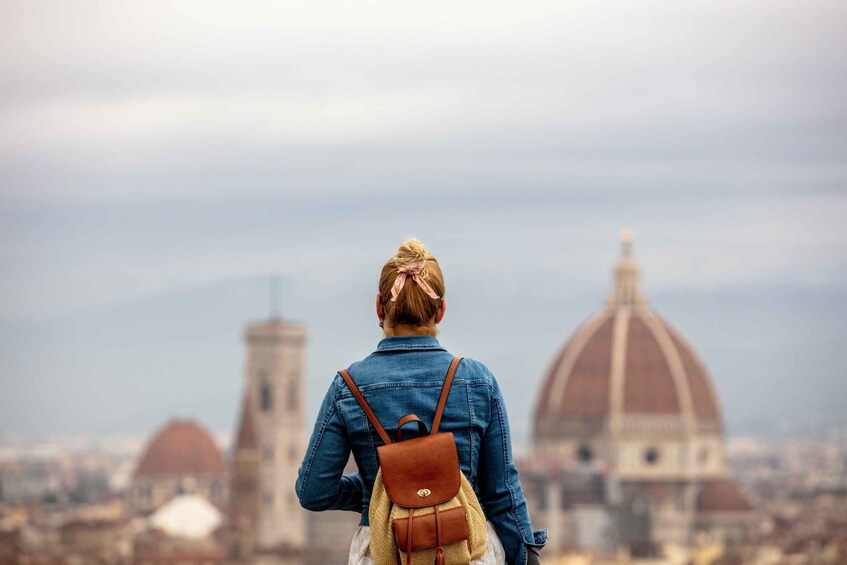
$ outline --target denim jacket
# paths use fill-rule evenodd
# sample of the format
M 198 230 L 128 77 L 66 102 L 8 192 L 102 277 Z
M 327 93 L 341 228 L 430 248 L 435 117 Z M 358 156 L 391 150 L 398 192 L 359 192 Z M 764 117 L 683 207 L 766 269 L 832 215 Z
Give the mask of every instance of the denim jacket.
M 487 520 L 491 521 L 503 544 L 508 564 L 524 565 L 527 561 L 528 547 L 539 550 L 547 541 L 547 530 L 532 531 L 526 503 L 512 455 L 510 434 L 505 405 L 495 378 L 487 367 L 478 361 L 466 358 L 458 365 L 439 431 L 453 433 L 458 451 L 460 468 L 476 491 Z M 349 510 L 361 513 L 360 525 L 368 525 L 368 506 L 379 463 L 376 448 L 384 444 L 340 375 L 336 374 L 323 400 L 296 483 L 296 492 L 302 507 L 311 510 Z M 435 337 L 423 335 L 383 338 L 374 353 L 350 366 L 348 371 L 390 437 L 394 437 L 399 419 L 410 412 L 416 414 L 430 427 L 443 381 L 453 356 L 443 348 Z M 343 475 L 351 451 L 359 469 L 356 473 Z M 417 428 L 410 426 L 403 431 L 412 438 Z

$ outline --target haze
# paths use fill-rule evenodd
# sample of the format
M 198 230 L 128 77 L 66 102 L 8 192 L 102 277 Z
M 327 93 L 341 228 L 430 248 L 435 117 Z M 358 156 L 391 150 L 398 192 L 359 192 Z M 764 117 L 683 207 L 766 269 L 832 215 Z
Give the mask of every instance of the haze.
M 719 386 L 730 431 L 765 429 L 776 420 L 840 419 L 846 410 L 847 213 L 847 6 L 839 2 L 452 2 L 56 3 L 7 1 L 0 4 L 0 234 L 0 431 L 24 435 L 148 433 L 172 415 L 191 415 L 218 432 L 233 429 L 242 381 L 242 325 L 268 315 L 268 280 L 282 279 L 281 314 L 309 325 L 309 398 L 313 413 L 335 371 L 374 349 L 379 334 L 372 308 L 378 269 L 406 236 L 417 235 L 435 252 L 447 275 L 448 313 L 439 339 L 453 352 L 487 361 L 503 385 L 517 439 L 525 442 L 536 388 L 556 350 L 607 294 L 621 227 L 632 228 L 650 302 L 696 346 Z

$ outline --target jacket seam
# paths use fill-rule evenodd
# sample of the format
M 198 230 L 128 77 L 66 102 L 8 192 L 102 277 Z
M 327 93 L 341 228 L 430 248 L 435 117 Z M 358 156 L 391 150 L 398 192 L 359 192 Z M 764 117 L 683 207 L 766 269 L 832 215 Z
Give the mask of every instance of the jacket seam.
M 514 521 L 517 528 L 521 535 L 522 544 L 526 544 L 526 536 L 524 530 L 516 513 L 516 503 L 511 474 L 509 470 L 508 438 L 506 436 L 501 398 L 497 394 L 495 398 L 500 426 L 500 431 L 503 453 L 505 481 L 510 497 L 510 508 L 509 513 Z M 523 551 L 527 551 L 524 546 Z
M 374 465 L 374 469 L 378 467 L 378 463 L 376 453 L 376 448 L 371 431 L 371 426 L 367 415 L 357 402 L 357 407 L 361 414 L 363 426 L 371 445 L 371 451 Z M 336 387 L 336 393 L 335 402 L 339 402 L 346 399 L 351 398 L 355 399 L 350 388 L 345 384 L 344 388 Z M 344 412 L 339 405 L 338 410 L 345 425 L 345 428 L 349 435 L 351 428 L 344 417 Z M 361 391 L 363 388 L 357 386 Z M 353 448 L 351 440 L 351 450 Z
M 376 383 L 368 385 L 357 385 L 361 392 L 372 390 L 381 390 L 395 388 L 439 388 L 443 386 L 443 381 L 434 382 L 402 381 L 396 382 Z M 456 385 L 481 385 L 490 386 L 486 379 L 475 379 L 473 380 L 463 380 L 461 383 L 457 382 Z M 343 390 L 338 397 L 344 399 L 349 398 L 354 398 L 352 394 L 349 390 Z
M 333 404 L 334 404 L 335 408 L 338 412 L 343 422 L 345 427 L 345 431 L 349 437 L 349 433 L 350 427 L 344 415 L 344 412 L 337 404 L 340 399 L 339 397 Z
M 336 409 L 335 405 L 337 394 L 337 387 L 335 393 L 335 394 L 320 429 L 313 448 L 309 456 L 309 460 L 303 475 L 303 479 L 297 496 L 301 498 L 308 482 L 312 466 L 316 455 L 321 443 L 329 422 Z
M 379 353 L 391 351 L 408 351 L 417 350 L 415 351 L 424 350 L 438 350 L 447 351 L 444 347 L 429 345 L 405 345 L 403 346 L 393 346 L 380 348 L 374 351 L 374 353 Z
M 471 395 L 471 387 L 467 383 L 465 387 L 466 393 L 466 397 L 468 405 L 470 420 L 469 436 L 470 450 L 470 459 L 471 481 L 472 485 L 476 483 L 476 477 L 477 473 L 475 471 L 477 468 L 474 463 L 475 444 L 474 437 L 475 415 Z
M 376 445 L 371 430 L 371 424 L 368 418 L 366 413 L 362 410 L 362 419 L 365 430 L 367 430 L 367 435 L 369 439 L 371 446 L 370 450 L 373 463 L 375 469 L 378 469 L 379 465 L 377 457 Z

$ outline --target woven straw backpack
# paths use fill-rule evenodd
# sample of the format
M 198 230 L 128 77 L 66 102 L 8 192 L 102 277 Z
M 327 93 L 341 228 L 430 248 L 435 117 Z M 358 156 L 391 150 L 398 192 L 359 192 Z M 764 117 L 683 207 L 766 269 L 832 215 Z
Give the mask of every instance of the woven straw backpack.
M 486 528 L 484 514 L 472 487 L 460 469 L 453 433 L 437 433 L 456 370 L 461 358 L 453 358 L 444 382 L 430 432 L 426 431 L 426 426 L 415 414 L 407 414 L 398 421 L 396 442 L 392 442 L 347 371 L 339 371 L 343 378 L 385 444 L 377 448 L 380 464 L 371 495 L 369 511 L 370 533 L 370 553 L 376 565 L 465 565 L 483 556 L 486 549 Z M 417 422 L 420 436 L 402 441 L 402 426 L 412 422 Z

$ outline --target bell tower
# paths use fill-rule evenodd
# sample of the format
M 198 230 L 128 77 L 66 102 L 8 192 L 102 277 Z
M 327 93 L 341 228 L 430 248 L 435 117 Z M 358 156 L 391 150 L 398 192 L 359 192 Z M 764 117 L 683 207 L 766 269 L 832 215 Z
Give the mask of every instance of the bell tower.
M 298 502 L 294 487 L 300 462 L 305 448 L 303 417 L 305 405 L 304 382 L 304 364 L 306 340 L 306 326 L 286 321 L 273 314 L 268 320 L 247 325 L 244 334 L 246 350 L 241 428 L 248 429 L 250 433 L 239 433 L 234 452 L 235 466 L 233 479 L 232 508 L 240 511 L 245 530 L 237 534 L 246 541 L 245 545 L 259 551 L 282 548 L 297 549 L 307 544 L 307 515 Z M 242 494 L 238 493 L 238 484 L 243 485 Z

